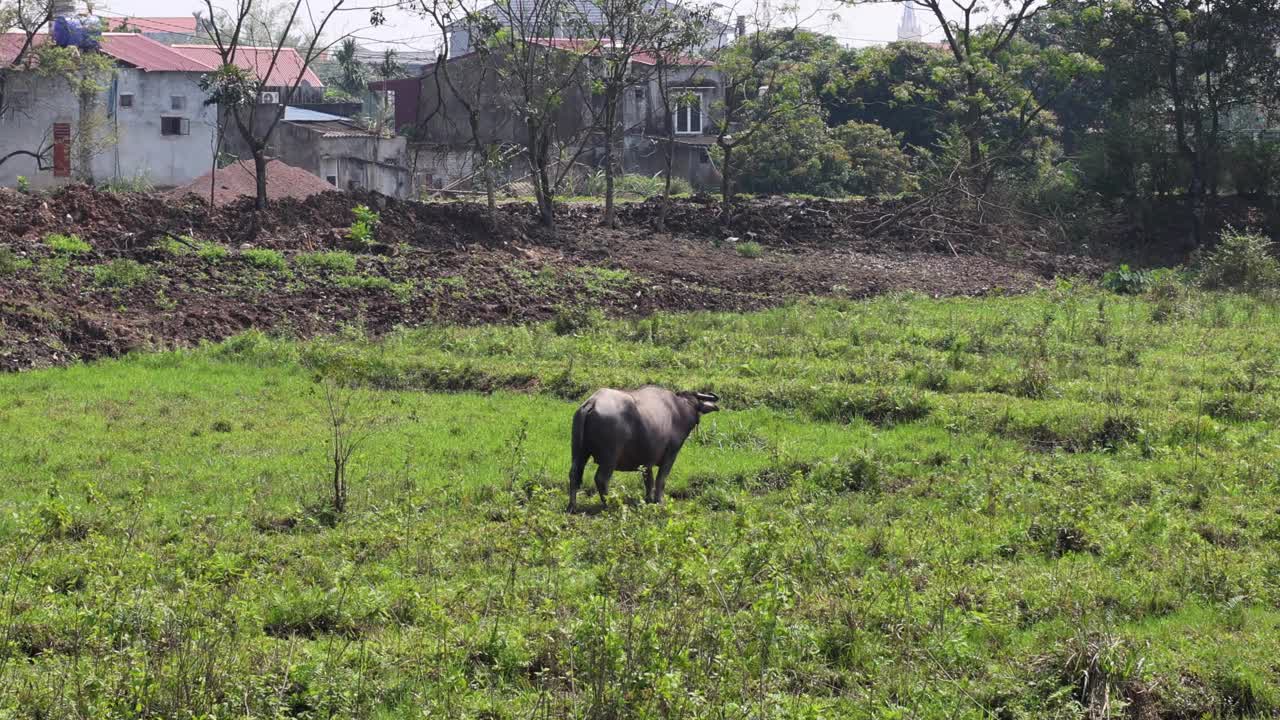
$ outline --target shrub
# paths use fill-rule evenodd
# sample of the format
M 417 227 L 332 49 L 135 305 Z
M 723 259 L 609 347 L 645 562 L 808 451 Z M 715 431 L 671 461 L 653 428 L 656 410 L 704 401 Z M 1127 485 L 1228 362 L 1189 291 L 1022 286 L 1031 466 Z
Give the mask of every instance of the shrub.
M 8 248 L 0 248 L 0 276 L 11 275 L 16 273 L 20 270 L 30 268 L 32 264 L 31 261 L 18 257 L 13 251 Z
M 1265 196 L 1271 192 L 1280 176 L 1280 142 L 1255 138 L 1248 137 L 1235 141 L 1228 154 L 1229 172 L 1237 192 L 1242 195 L 1251 196 Z
M 1122 264 L 1116 269 L 1106 272 L 1103 276 L 1101 282 L 1103 288 L 1116 294 L 1129 295 L 1145 294 L 1153 286 L 1155 279 L 1151 271 L 1141 270 L 1132 270 L 1127 264 Z
M 295 263 L 305 269 L 316 271 L 324 271 L 337 274 L 354 275 L 356 268 L 356 258 L 349 253 L 341 251 L 327 252 L 303 253 L 295 257 Z
M 217 264 L 228 258 L 229 252 L 224 246 L 211 243 L 207 243 L 200 246 L 196 254 L 202 260 L 211 264 Z
M 901 148 L 901 137 L 876 124 L 851 121 L 834 130 L 835 139 L 843 146 L 850 163 L 845 185 L 847 192 L 860 195 L 882 195 L 899 194 L 917 189 L 918 181 L 912 173 L 910 160 Z
M 374 237 L 373 230 L 380 221 L 380 214 L 361 204 L 352 209 L 356 219 L 347 231 L 347 238 L 360 247 L 364 247 L 373 241 Z
M 597 327 L 603 320 L 603 313 L 598 309 L 574 305 L 572 306 L 563 306 L 557 309 L 552 322 L 553 332 L 558 335 L 570 335 Z
M 107 263 L 95 266 L 93 270 L 93 281 L 95 285 L 105 288 L 120 289 L 132 288 L 145 282 L 150 278 L 152 273 L 148 268 L 133 260 L 123 259 L 118 259 Z
M 145 174 L 140 174 L 130 178 L 114 178 L 101 184 L 100 187 L 107 192 L 112 193 L 143 193 L 153 191 L 155 186 Z
M 269 249 L 250 249 L 244 251 L 242 254 L 245 260 L 251 265 L 259 269 L 277 271 L 283 271 L 287 269 L 287 264 L 285 258 L 277 251 Z
M 1218 244 L 1201 262 L 1200 283 L 1204 288 L 1256 292 L 1275 288 L 1280 280 L 1280 264 L 1271 253 L 1273 243 L 1267 238 L 1259 234 L 1229 229 L 1223 232 Z
M 615 195 L 633 197 L 644 199 L 661 196 L 664 188 L 664 179 L 661 173 L 651 176 L 640 174 L 624 174 L 614 178 Z M 604 171 L 599 171 L 588 176 L 585 185 L 586 194 L 603 198 L 606 189 Z M 673 176 L 671 186 L 671 194 L 676 195 L 692 193 L 692 189 L 687 180 Z
M 758 242 L 748 241 L 749 242 L 738 243 L 735 247 L 738 254 L 743 257 L 748 258 L 760 258 L 763 254 L 763 248 Z
M 20 194 L 29 194 L 31 189 L 29 179 L 24 176 L 17 176 L 17 189 Z
M 92 252 L 92 246 L 75 235 L 55 234 L 46 235 L 45 243 L 55 254 L 72 257 Z

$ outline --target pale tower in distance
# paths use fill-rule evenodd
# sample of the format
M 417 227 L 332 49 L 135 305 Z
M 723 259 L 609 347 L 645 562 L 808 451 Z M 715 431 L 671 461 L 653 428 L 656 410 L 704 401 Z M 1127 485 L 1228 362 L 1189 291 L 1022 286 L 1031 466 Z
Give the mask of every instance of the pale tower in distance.
M 924 39 L 924 32 L 914 10 L 914 4 L 910 2 L 904 2 L 902 16 L 897 31 L 897 40 L 905 42 L 922 42 Z

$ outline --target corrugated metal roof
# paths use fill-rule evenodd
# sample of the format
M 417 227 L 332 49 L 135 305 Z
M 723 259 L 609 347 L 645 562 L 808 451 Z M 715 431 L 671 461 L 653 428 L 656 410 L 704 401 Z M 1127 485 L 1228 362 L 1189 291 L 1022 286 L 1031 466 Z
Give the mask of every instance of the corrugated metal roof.
M 106 54 L 148 72 L 168 71 L 177 72 L 212 72 L 214 67 L 172 49 L 143 35 L 132 33 L 103 33 L 101 41 L 101 50 Z
M 295 122 L 290 123 L 317 132 L 324 138 L 338 138 L 375 137 L 376 133 L 368 131 L 350 122 L 344 121 Z
M 307 122 L 344 121 L 344 117 L 291 106 L 285 108 L 283 120 L 288 121 Z
M 254 74 L 268 87 L 291 87 L 301 77 L 301 83 L 316 88 L 323 88 L 323 83 L 310 67 L 306 67 L 301 55 L 295 48 L 282 48 L 273 68 L 272 58 L 276 48 L 241 46 L 237 50 L 234 60 L 237 66 Z M 175 51 L 215 68 L 222 64 L 221 56 L 216 46 L 204 45 L 177 44 L 172 46 Z

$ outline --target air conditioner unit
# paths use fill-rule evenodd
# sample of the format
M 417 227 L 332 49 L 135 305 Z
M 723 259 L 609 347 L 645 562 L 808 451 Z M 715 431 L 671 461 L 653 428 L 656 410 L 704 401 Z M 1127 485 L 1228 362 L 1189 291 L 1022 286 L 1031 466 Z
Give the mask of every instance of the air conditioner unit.
M 259 98 L 259 104 L 279 104 L 279 92 L 261 92 Z

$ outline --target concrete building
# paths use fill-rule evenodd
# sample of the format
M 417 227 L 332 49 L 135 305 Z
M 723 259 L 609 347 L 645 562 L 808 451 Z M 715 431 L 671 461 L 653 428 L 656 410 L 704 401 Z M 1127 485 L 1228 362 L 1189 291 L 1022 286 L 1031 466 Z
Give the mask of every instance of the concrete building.
M 111 72 L 100 80 L 101 91 L 80 98 L 64 78 L 39 73 L 31 64 L 34 54 L 15 64 L 27 37 L 20 33 L 0 33 L 0 71 L 5 72 L 5 97 L 0 119 L 0 185 L 14 186 L 22 176 L 34 187 L 46 187 L 72 181 L 141 181 L 162 188 L 182 185 L 210 170 L 217 131 L 217 110 L 206 104 L 207 95 L 199 86 L 200 78 L 222 63 L 215 47 L 207 45 L 165 45 L 147 36 L 145 23 L 141 32 L 102 33 L 98 51 L 115 61 Z M 270 106 L 282 102 L 289 87 L 297 83 L 296 101 L 322 95 L 323 85 L 293 48 L 285 48 L 273 62 L 274 48 L 242 47 L 234 59 L 239 66 L 261 77 L 265 85 L 262 100 Z M 35 46 L 51 41 L 47 34 L 33 37 Z M 229 126 L 224 133 L 224 142 L 239 133 Z M 144 19 L 133 19 L 126 26 L 144 23 Z
M 21 33 L 0 34 L 0 68 L 6 68 L 6 101 L 0 120 L 0 158 L 8 157 L 0 166 L 0 185 L 13 186 L 21 175 L 34 187 L 47 187 L 77 179 L 97 182 L 142 180 L 158 186 L 172 186 L 184 183 L 206 171 L 211 163 L 216 124 L 216 111 L 204 105 L 205 94 L 198 86 L 199 78 L 213 68 L 137 33 L 104 33 L 100 42 L 100 52 L 114 60 L 114 70 L 100 80 L 101 91 L 81 98 L 62 77 L 42 75 L 32 67 L 12 64 L 26 37 Z M 48 36 L 38 35 L 34 40 L 36 45 L 49 41 Z
M 418 105 L 412 122 L 399 103 L 403 91 L 397 90 L 396 116 L 398 125 L 412 127 L 415 140 L 409 147 L 420 182 L 424 188 L 449 188 L 465 183 L 474 174 L 472 140 L 468 116 L 463 105 L 447 87 L 438 92 L 435 67 L 419 79 Z M 676 109 L 671 119 L 675 132 L 673 174 L 697 186 L 711 186 L 720 178 L 708 152 L 716 140 L 710 119 L 717 104 L 722 101 L 722 75 L 705 61 L 689 59 L 676 70 L 667 84 L 672 95 L 695 100 L 692 104 Z M 664 169 L 667 134 L 667 120 L 652 57 L 641 55 L 634 58 L 636 77 L 645 79 L 626 89 L 620 99 L 621 145 L 616 155 L 624 173 L 656 174 Z M 446 61 L 453 86 L 461 89 L 465 97 L 480 98 L 479 126 L 483 144 L 499 146 L 510 161 L 504 179 L 517 181 L 528 168 L 523 160 L 516 161 L 526 133 L 503 98 L 511 93 L 491 66 L 487 71 L 481 63 L 497 61 L 472 54 Z M 576 160 L 585 169 L 597 169 L 605 151 L 597 133 L 592 133 L 592 107 L 600 102 L 584 72 L 580 81 L 570 86 L 563 99 L 557 124 L 558 140 L 569 147 L 587 146 Z M 581 42 L 569 38 L 540 41 L 552 51 L 581 51 Z M 483 77 L 484 87 L 476 87 Z
M 344 190 L 365 189 L 400 198 L 414 197 L 415 185 L 407 150 L 407 141 L 405 137 L 371 131 L 346 118 L 289 106 L 273 132 L 267 151 L 269 156 L 324 179 L 336 188 Z M 252 155 L 237 133 L 227 133 L 225 152 L 246 159 Z M 265 112 L 257 120 L 262 127 L 271 120 Z

